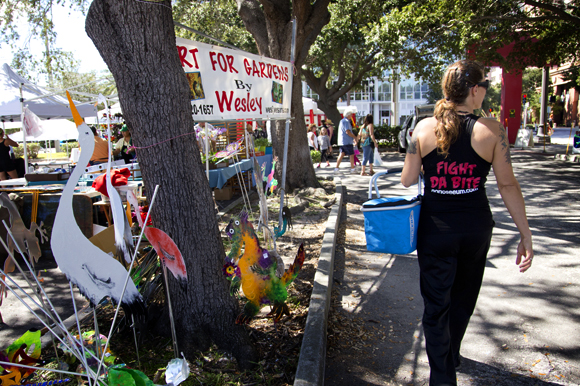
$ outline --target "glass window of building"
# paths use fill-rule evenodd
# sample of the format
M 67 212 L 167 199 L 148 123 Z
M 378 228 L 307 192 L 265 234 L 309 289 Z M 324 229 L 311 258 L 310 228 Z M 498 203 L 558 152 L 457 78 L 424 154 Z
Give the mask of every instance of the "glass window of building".
M 377 82 L 379 83 L 378 88 L 378 93 L 377 97 L 379 101 L 390 101 L 391 99 L 391 84 L 387 82 Z
M 306 91 L 304 96 L 310 98 L 314 100 L 318 100 L 318 94 L 313 91 L 307 84 L 306 87 Z
M 406 89 L 406 99 L 413 99 L 413 86 L 409 84 L 410 85 L 407 85 L 405 89 Z
M 422 98 L 427 99 L 428 96 L 427 95 L 429 91 L 429 87 L 427 83 L 423 83 L 421 86 L 421 94 Z
M 421 86 L 418 82 L 414 87 L 414 99 L 421 99 Z

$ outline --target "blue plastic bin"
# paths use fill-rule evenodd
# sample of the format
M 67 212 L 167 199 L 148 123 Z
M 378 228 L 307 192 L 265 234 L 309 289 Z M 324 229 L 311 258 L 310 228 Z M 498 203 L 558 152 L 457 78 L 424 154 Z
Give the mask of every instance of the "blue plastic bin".
M 420 176 L 417 195 L 386 197 L 381 198 L 377 186 L 377 178 L 386 174 L 400 172 L 401 168 L 378 173 L 374 175 L 369 184 L 369 201 L 365 202 L 361 209 L 364 215 L 365 233 L 368 251 L 396 254 L 407 254 L 416 250 L 417 240 L 417 233 L 422 197 L 421 192 L 422 180 Z M 377 198 L 372 199 L 374 185 Z

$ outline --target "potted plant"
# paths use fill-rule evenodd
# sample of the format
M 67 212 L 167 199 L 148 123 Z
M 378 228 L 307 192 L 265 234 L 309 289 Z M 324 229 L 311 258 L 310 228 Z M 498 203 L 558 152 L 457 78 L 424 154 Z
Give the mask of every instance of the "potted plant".
M 214 154 L 209 153 L 207 159 L 205 153 L 201 153 L 201 159 L 203 167 L 205 168 L 206 162 L 207 161 L 208 161 L 210 170 L 216 169 L 216 165 L 215 162 L 216 160 Z
M 215 163 L 216 161 L 215 165 L 217 169 L 227 167 L 229 166 L 229 159 L 216 159 L 214 158 Z
M 266 154 L 266 147 L 270 146 L 271 148 L 271 143 L 269 142 L 267 138 L 258 138 L 254 140 L 254 146 L 256 151 L 256 155 L 262 155 Z

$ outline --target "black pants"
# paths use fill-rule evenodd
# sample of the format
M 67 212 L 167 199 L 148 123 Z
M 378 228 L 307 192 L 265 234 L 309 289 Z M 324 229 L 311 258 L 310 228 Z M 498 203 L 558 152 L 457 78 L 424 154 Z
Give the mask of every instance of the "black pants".
M 487 255 L 490 245 L 492 228 L 481 232 L 462 234 L 423 234 L 419 232 L 417 245 L 418 259 L 420 267 L 420 282 L 421 292 L 424 302 L 423 327 L 426 340 L 426 349 L 430 366 L 430 386 L 443 384 L 456 385 L 456 377 L 455 366 L 459 364 L 459 354 L 461 343 L 471 316 L 474 310 L 482 282 Z
M 321 159 L 320 163 L 324 162 L 326 161 L 327 163 L 329 159 L 328 156 L 328 149 L 322 149 L 324 150 L 320 150 L 321 154 Z

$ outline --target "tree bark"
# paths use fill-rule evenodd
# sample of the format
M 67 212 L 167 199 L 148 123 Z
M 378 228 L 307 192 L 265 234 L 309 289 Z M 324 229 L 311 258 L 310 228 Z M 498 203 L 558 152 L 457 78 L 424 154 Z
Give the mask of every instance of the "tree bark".
M 147 195 L 151 196 L 157 184 L 160 188 L 151 214 L 155 226 L 165 231 L 176 243 L 184 257 L 188 276 L 187 290 L 182 289 L 170 274 L 169 285 L 173 307 L 179 348 L 189 359 L 198 350 L 207 350 L 213 340 L 219 347 L 233 353 L 242 368 L 248 368 L 256 361 L 257 355 L 244 328 L 233 323 L 239 311 L 237 300 L 229 295 L 229 285 L 222 275 L 224 253 L 209 184 L 203 170 L 194 132 L 188 85 L 178 57 L 170 1 L 94 0 L 88 12 L 85 28 L 115 78 L 125 119 L 130 129 L 141 167 Z
M 253 36 L 257 44 L 260 55 L 290 62 L 291 50 L 292 26 L 292 18 L 296 16 L 297 22 L 296 49 L 294 65 L 295 69 L 292 93 L 292 112 L 293 120 L 290 127 L 285 190 L 289 192 L 296 188 L 308 186 L 313 187 L 319 186 L 310 156 L 302 101 L 301 68 L 310 47 L 322 29 L 330 20 L 330 14 L 328 10 L 329 0 L 316 0 L 311 4 L 311 0 L 295 0 L 291 1 L 283 0 L 237 0 L 239 14 L 243 21 L 246 28 Z M 276 165 L 275 177 L 281 182 L 284 149 L 285 123 L 278 121 L 274 126 L 272 138 L 273 152 L 280 160 Z

